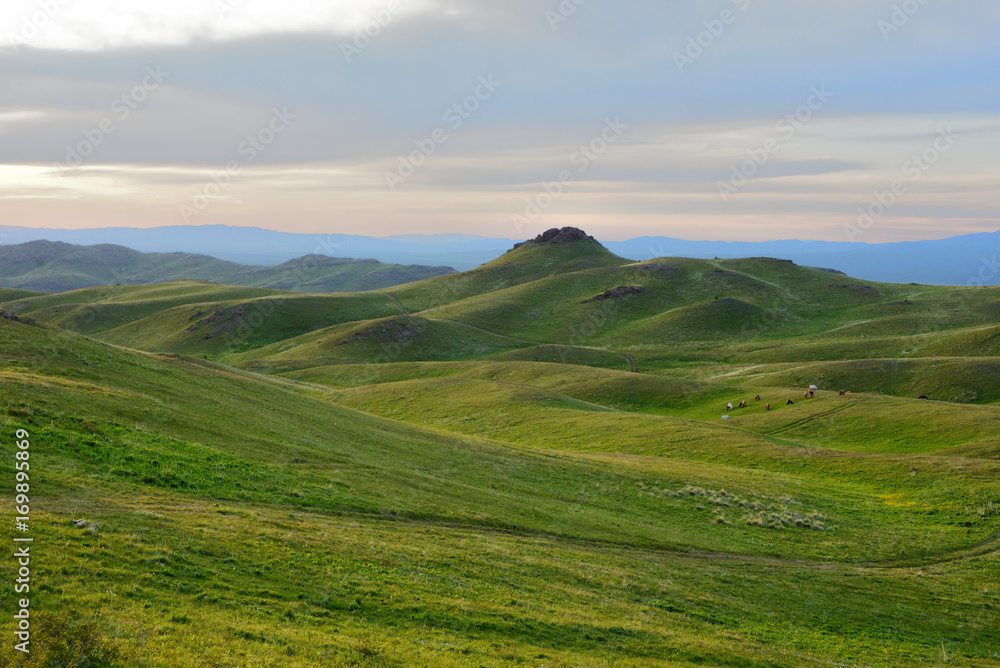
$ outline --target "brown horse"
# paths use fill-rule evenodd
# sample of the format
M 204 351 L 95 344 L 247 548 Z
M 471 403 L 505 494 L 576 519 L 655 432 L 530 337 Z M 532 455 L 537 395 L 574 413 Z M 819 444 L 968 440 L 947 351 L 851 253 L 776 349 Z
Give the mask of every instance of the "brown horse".
M 771 410 L 771 406 L 770 403 L 767 403 L 765 406 L 766 411 L 770 411 Z

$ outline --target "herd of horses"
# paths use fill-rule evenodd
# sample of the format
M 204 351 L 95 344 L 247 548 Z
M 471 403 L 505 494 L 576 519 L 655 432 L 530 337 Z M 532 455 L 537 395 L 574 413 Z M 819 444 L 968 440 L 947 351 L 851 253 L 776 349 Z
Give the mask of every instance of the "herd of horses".
M 803 393 L 803 399 L 807 400 L 813 398 L 816 390 L 813 387 Z M 741 400 L 737 407 L 741 409 L 748 408 L 749 404 L 748 400 Z M 726 409 L 730 411 L 734 410 L 734 406 L 731 402 L 726 404 Z M 763 400 L 759 394 L 753 398 L 753 402 L 760 402 Z M 849 393 L 847 390 L 840 390 L 839 396 L 844 397 Z M 771 411 L 771 403 L 765 403 L 764 406 L 766 411 Z M 791 406 L 795 403 L 792 399 L 787 399 L 786 405 Z

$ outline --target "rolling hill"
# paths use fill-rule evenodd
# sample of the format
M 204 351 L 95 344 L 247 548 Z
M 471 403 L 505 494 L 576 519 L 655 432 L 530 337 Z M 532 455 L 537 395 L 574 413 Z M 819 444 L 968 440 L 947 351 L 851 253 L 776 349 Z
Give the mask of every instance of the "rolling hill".
M 45 239 L 80 244 L 121 244 L 147 252 L 198 252 L 234 262 L 263 265 L 280 263 L 309 254 L 338 255 L 371 258 L 390 263 L 426 265 L 450 265 L 465 271 L 500 257 L 514 241 L 460 234 L 408 235 L 381 238 L 343 234 L 319 235 L 290 233 L 258 228 L 220 225 L 188 225 L 141 229 L 124 227 L 77 230 L 0 226 L 0 236 L 10 244 Z M 1000 231 L 921 241 L 866 243 L 861 240 L 841 241 L 790 240 L 754 242 L 728 241 L 697 241 L 661 236 L 644 236 L 621 241 L 606 241 L 605 246 L 617 255 L 637 261 L 666 257 L 733 259 L 764 256 L 792 260 L 801 265 L 833 268 L 850 275 L 875 281 L 951 285 L 1000 285 Z
M 34 241 L 18 245 L 0 245 L 0 286 L 53 293 L 88 287 L 121 284 L 148 284 L 184 280 L 201 280 L 227 284 L 319 293 L 373 290 L 454 272 L 450 267 L 407 266 L 386 264 L 373 260 L 356 260 L 312 254 L 271 267 L 252 267 L 192 253 L 144 253 L 116 245 L 75 246 L 61 242 Z
M 19 319 L 0 318 L 0 423 L 6 433 L 31 436 L 31 484 L 40 488 L 30 524 L 39 563 L 31 615 L 40 661 L 118 666 L 622 666 L 992 666 L 1000 659 L 994 638 L 1000 605 L 1000 349 L 999 289 L 879 284 L 771 258 L 625 260 L 577 229 L 548 231 L 475 270 L 357 294 L 311 294 L 192 281 L 88 288 L 52 295 L 0 290 L 0 308 Z M 1 459 L 0 476 L 13 480 L 14 459 Z M 0 600 L 5 618 L 14 614 L 10 597 Z M 1 660 L 16 665 L 8 645 Z
M 590 236 L 574 228 L 564 228 L 560 230 L 553 229 L 531 240 L 518 244 L 500 257 L 472 270 L 417 282 L 387 292 L 395 297 L 406 309 L 414 312 L 476 296 L 485 294 L 555 276 L 601 267 L 614 267 L 632 264 L 627 260 L 615 255 Z

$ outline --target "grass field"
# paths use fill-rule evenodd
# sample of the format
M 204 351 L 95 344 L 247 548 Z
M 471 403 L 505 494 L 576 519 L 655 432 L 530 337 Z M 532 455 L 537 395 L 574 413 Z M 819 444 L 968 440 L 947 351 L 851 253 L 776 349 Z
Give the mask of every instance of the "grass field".
M 0 646 L 0 664 L 16 666 L 643 666 L 1000 666 L 1000 393 L 996 290 L 874 284 L 771 259 L 629 263 L 586 240 L 556 245 L 528 244 L 477 270 L 375 292 L 346 295 L 297 295 L 193 282 L 91 289 L 56 295 L 0 294 L 19 321 L 0 319 L 0 425 L 10 445 L 18 428 L 31 433 L 33 659 Z M 13 481 L 14 459 L 3 458 L 0 477 Z M 0 610 L 10 620 L 14 596 L 4 596 Z M 3 561 L 3 578 L 14 579 L 12 561 Z
M 5 299 L 3 291 L 11 287 L 54 293 L 110 284 L 142 285 L 194 279 L 211 282 L 313 293 L 350 292 L 383 288 L 455 272 L 449 267 L 438 267 L 386 264 L 373 260 L 337 258 L 321 255 L 306 255 L 275 266 L 261 267 L 237 264 L 206 255 L 177 252 L 161 253 L 144 253 L 126 247 L 109 244 L 84 246 L 40 240 L 22 244 L 0 246 L 0 302 Z

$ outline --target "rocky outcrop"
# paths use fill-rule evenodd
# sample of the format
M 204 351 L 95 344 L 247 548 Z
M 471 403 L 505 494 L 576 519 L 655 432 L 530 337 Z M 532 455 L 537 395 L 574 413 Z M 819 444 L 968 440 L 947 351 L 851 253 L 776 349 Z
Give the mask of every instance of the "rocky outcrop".
M 583 304 L 609 299 L 618 299 L 630 295 L 644 292 L 646 288 L 639 286 L 620 286 L 606 291 L 596 296 L 581 302 Z
M 596 239 L 592 236 L 588 235 L 584 231 L 574 227 L 566 227 L 562 228 L 552 228 L 530 240 L 516 244 L 512 250 L 520 248 L 529 245 L 552 245 L 580 241 L 590 241 L 598 244 Z

